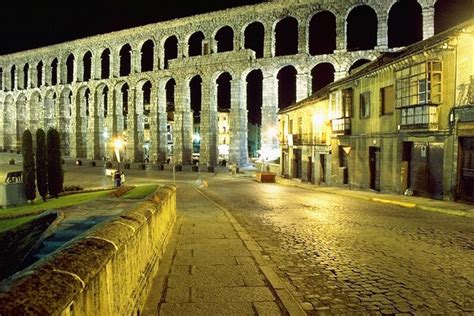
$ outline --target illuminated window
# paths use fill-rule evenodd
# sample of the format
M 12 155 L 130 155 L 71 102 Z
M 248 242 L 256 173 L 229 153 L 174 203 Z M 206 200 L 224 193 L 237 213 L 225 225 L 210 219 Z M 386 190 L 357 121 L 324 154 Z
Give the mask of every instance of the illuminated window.
M 397 108 L 416 105 L 427 104 L 440 104 L 442 101 L 441 95 L 442 77 L 442 65 L 441 61 L 428 61 L 411 66 L 397 71 L 396 76 L 395 102 Z
M 381 115 L 393 114 L 394 108 L 394 86 L 392 85 L 390 86 L 384 87 L 380 89 L 380 93 L 381 111 Z

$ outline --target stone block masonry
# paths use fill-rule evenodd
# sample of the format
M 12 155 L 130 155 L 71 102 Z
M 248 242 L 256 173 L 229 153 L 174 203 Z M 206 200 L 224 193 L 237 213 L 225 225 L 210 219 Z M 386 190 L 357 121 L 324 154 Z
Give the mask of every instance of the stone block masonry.
M 116 219 L 103 223 L 50 256 L 4 281 L 0 288 L 0 315 L 123 315 L 140 314 L 149 290 L 151 281 L 156 273 L 176 220 L 176 186 L 165 186 L 157 190 L 153 197 L 136 208 L 122 213 Z

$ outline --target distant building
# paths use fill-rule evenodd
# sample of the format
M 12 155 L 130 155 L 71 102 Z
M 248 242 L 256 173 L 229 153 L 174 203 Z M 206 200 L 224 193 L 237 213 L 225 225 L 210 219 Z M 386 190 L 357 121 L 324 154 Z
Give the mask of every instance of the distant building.
M 317 184 L 321 183 L 399 193 L 407 192 L 438 199 L 458 199 L 474 202 L 474 68 L 473 64 L 474 56 L 473 20 L 398 51 L 383 54 L 374 61 L 354 70 L 348 77 L 330 84 L 312 96 L 279 112 L 282 175 Z

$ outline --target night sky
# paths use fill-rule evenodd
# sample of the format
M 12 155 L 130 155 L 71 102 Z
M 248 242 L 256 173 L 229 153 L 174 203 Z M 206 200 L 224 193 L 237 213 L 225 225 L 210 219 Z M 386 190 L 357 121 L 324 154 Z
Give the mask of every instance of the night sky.
M 26 6 L 23 1 L 10 0 L 2 5 L 2 14 L 0 19 L 1 39 L 0 54 L 4 54 L 48 45 L 98 34 L 106 33 L 161 21 L 239 6 L 259 3 L 263 0 L 203 0 L 193 1 L 175 0 L 167 1 L 153 0 L 99 0 L 63 1 L 59 2 L 36 0 L 33 5 Z

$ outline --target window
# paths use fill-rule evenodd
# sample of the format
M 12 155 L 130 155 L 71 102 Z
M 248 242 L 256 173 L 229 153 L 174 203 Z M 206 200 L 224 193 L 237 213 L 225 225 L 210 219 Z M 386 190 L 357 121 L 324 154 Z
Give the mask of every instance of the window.
M 351 89 L 346 89 L 342 91 L 342 102 L 343 110 L 342 108 L 343 113 L 343 117 L 347 118 L 352 117 L 352 108 L 353 90 Z
M 331 119 L 344 118 L 348 118 L 352 117 L 352 101 L 353 91 L 350 87 L 349 89 L 335 91 L 330 94 L 330 101 L 329 99 L 330 107 L 330 111 L 329 116 Z
M 384 87 L 380 89 L 381 112 L 381 115 L 393 114 L 394 108 L 394 86 L 392 85 L 390 86 Z
M 442 75 L 442 61 L 429 61 L 410 66 L 396 71 L 396 83 L 395 100 L 397 109 L 408 106 L 427 104 L 440 104 L 442 101 L 441 97 Z
M 360 94 L 360 117 L 362 118 L 366 118 L 370 117 L 370 92 L 365 92 Z

